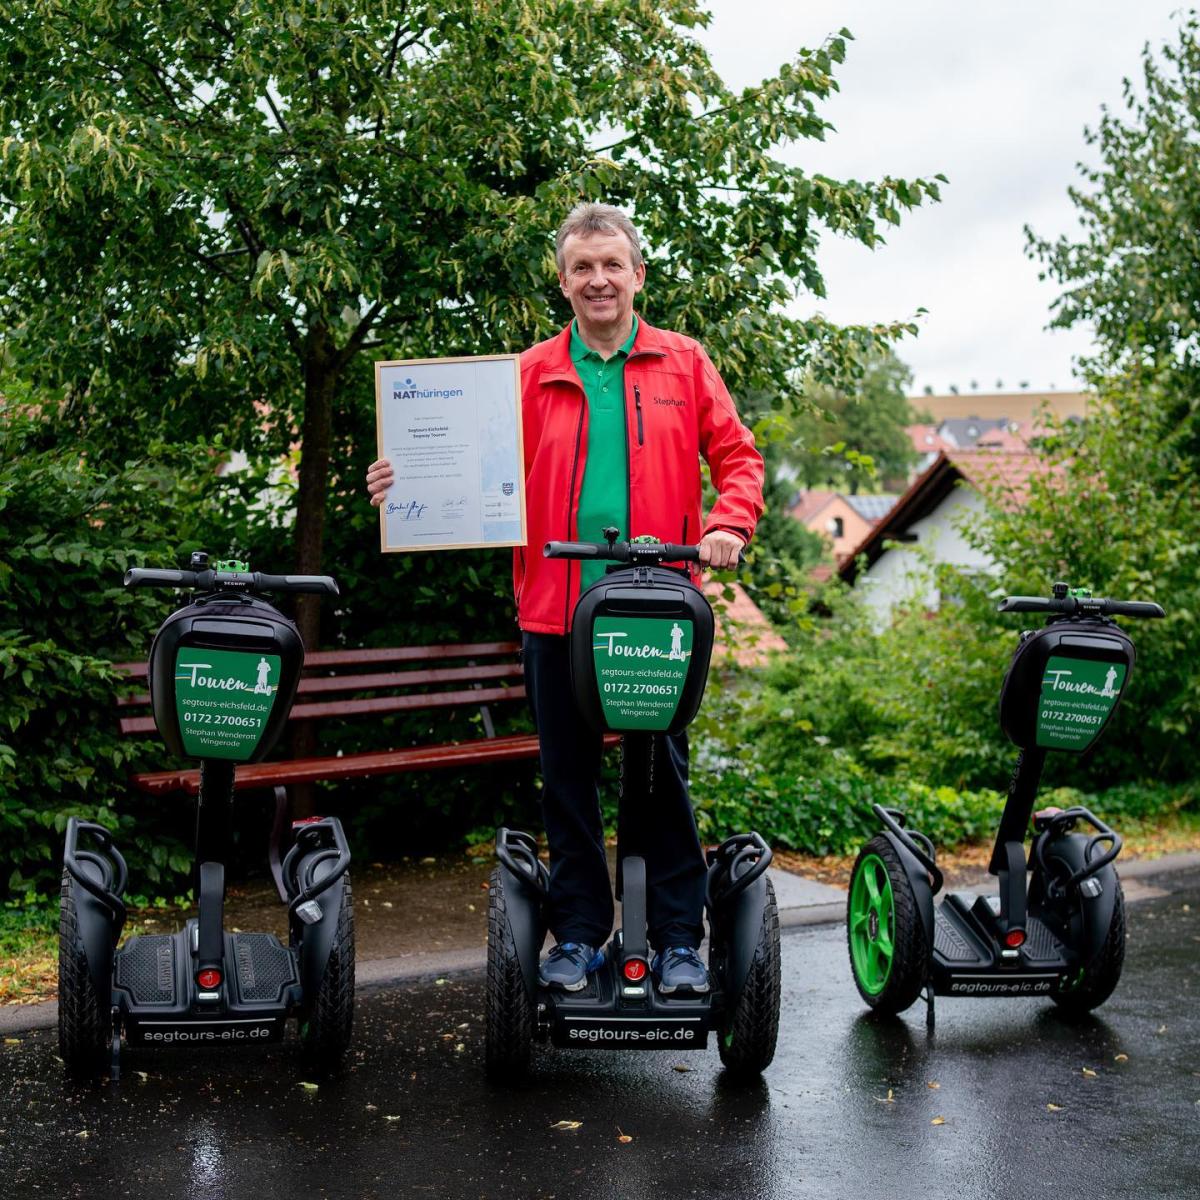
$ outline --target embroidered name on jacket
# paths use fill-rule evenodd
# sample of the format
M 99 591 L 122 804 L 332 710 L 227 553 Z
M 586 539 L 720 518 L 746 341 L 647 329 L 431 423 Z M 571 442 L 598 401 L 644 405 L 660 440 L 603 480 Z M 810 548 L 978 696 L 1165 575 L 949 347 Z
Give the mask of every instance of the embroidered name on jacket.
M 676 407 L 686 407 L 686 401 L 682 399 L 656 396 L 653 401 L 657 405 Z

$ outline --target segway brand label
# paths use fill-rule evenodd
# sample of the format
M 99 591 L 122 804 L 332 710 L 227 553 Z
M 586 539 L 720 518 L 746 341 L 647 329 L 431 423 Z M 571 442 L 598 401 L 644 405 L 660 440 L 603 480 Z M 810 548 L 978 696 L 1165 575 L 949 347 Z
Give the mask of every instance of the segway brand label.
M 1058 975 L 1044 976 L 1024 976 L 999 979 L 993 977 L 967 976 L 951 976 L 947 991 L 949 995 L 980 996 L 1046 995 L 1054 991 L 1059 979 Z
M 176 1045 L 200 1045 L 236 1042 L 246 1044 L 266 1043 L 280 1040 L 284 1031 L 284 1021 L 275 1019 L 238 1019 L 203 1021 L 140 1021 L 130 1025 L 127 1030 L 128 1041 L 135 1044 L 155 1046 Z
M 593 624 L 593 651 L 597 687 L 606 724 L 612 730 L 664 730 L 669 727 L 679 706 L 692 655 L 693 623 L 687 619 L 620 618 L 601 615 Z
M 556 1045 L 570 1047 L 594 1046 L 599 1048 L 704 1049 L 707 1042 L 707 1029 L 702 1018 L 593 1018 L 563 1018 L 555 1028 L 552 1040 Z
M 1037 721 L 1036 740 L 1039 747 L 1082 751 L 1094 740 L 1117 701 L 1126 675 L 1126 666 L 1122 664 L 1058 657 L 1050 657 L 1042 682 Z
M 177 654 L 175 674 L 176 707 L 185 752 L 194 757 L 245 760 L 251 757 L 259 742 L 277 695 L 280 676 L 280 656 L 251 653 L 184 648 Z

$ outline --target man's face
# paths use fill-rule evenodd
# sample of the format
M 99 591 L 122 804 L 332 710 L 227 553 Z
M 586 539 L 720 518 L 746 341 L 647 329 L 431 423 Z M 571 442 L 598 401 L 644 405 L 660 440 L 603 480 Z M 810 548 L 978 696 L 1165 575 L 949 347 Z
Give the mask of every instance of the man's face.
M 594 233 L 584 236 L 570 235 L 563 245 L 564 268 L 558 273 L 562 292 L 568 300 L 583 330 L 624 330 L 631 324 L 634 297 L 643 287 L 646 265 L 632 266 L 632 249 L 627 238 L 622 233 Z

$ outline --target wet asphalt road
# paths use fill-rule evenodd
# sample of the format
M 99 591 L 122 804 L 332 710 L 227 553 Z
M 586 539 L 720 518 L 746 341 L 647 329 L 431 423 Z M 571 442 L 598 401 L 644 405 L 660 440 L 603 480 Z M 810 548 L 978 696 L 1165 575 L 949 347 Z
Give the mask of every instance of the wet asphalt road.
M 0 1054 L 0 1193 L 6 1197 L 186 1197 L 198 1200 L 292 1197 L 573 1197 L 672 1200 L 685 1197 L 989 1197 L 1197 1197 L 1200 1193 L 1200 873 L 1148 879 L 1171 893 L 1130 907 L 1126 971 L 1116 995 L 1092 1019 L 1070 1025 L 1044 1000 L 939 1000 L 936 1033 L 928 1036 L 920 1003 L 898 1022 L 868 1019 L 850 979 L 841 926 L 792 931 L 784 935 L 784 1003 L 779 1054 L 760 1085 L 744 1090 L 723 1085 L 715 1048 L 699 1054 L 543 1051 L 530 1081 L 513 1090 L 489 1087 L 482 1078 L 482 976 L 474 975 L 360 993 L 353 1067 L 340 1081 L 304 1089 L 293 1047 L 242 1051 L 126 1051 L 122 1083 L 80 1087 L 64 1082 L 51 1030 L 23 1033 Z M 552 1129 L 559 1120 L 583 1122 L 574 1130 Z

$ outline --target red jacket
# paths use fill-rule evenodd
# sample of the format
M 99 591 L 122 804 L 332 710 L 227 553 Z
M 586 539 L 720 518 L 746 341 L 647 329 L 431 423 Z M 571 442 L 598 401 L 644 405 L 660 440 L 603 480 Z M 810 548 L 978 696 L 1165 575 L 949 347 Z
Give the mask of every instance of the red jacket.
M 762 510 L 763 461 L 712 362 L 695 339 L 651 327 L 642 320 L 624 371 L 628 463 L 630 530 L 621 530 L 622 537 L 648 535 L 683 544 L 695 544 L 712 529 L 729 529 L 750 539 Z M 576 523 L 588 445 L 588 410 L 582 384 L 570 358 L 570 326 L 560 334 L 529 349 L 521 358 L 523 432 L 528 542 L 514 552 L 514 584 L 520 628 L 535 633 L 566 634 L 579 593 L 579 563 L 544 559 L 541 549 L 549 539 L 601 541 L 600 531 L 580 531 Z M 705 521 L 701 519 L 700 455 L 707 461 L 719 498 Z

